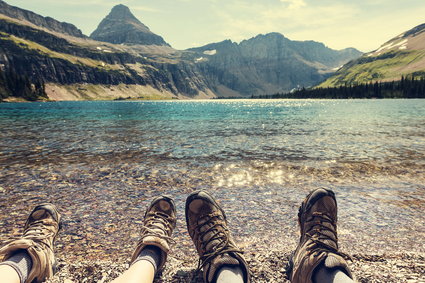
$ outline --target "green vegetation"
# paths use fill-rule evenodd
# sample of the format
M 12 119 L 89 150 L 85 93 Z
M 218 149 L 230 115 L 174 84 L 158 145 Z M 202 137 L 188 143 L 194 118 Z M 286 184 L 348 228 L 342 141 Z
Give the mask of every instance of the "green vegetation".
M 65 60 L 75 65 L 85 66 L 107 71 L 114 70 L 125 72 L 122 66 L 116 63 L 121 62 L 121 58 L 129 55 L 122 53 L 104 53 L 103 51 L 95 50 L 91 48 L 79 46 L 70 42 L 63 38 L 55 36 L 47 32 L 16 23 L 0 17 L 0 39 L 12 42 L 19 48 L 37 52 L 41 55 L 52 58 Z
M 270 99 L 282 98 L 297 99 L 337 99 L 360 98 L 425 98 L 425 78 L 423 75 L 420 79 L 416 79 L 413 75 L 409 77 L 402 77 L 400 81 L 367 83 L 365 84 L 348 85 L 337 87 L 319 88 L 307 89 L 303 88 L 294 92 L 270 95 L 258 96 L 254 96 L 251 98 Z
M 0 33 L 0 38 L 4 40 L 9 40 L 13 42 L 21 48 L 23 48 L 36 51 L 41 54 L 53 58 L 62 59 L 68 61 L 73 64 L 81 65 L 91 67 L 108 70 L 118 70 L 121 68 L 116 65 L 105 64 L 104 62 L 88 58 L 80 57 L 54 51 L 53 51 L 46 47 L 35 42 L 14 36 L 15 35 L 8 35 L 4 33 Z
M 425 65 L 425 51 L 417 51 L 406 51 L 402 52 L 398 51 L 391 51 L 378 56 L 363 57 L 346 65 L 334 75 L 318 86 L 319 88 L 336 87 L 347 85 L 364 84 L 372 82 L 383 81 L 390 81 L 399 79 L 400 75 L 409 76 L 413 71 L 406 66 L 417 64 L 418 65 Z

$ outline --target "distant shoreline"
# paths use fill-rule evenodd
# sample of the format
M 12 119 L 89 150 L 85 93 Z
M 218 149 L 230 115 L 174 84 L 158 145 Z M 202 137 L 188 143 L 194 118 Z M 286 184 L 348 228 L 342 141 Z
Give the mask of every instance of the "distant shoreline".
M 425 77 L 418 79 L 413 77 L 409 78 L 402 77 L 400 81 L 384 82 L 379 82 L 323 88 L 303 88 L 290 92 L 265 95 L 253 95 L 246 97 L 213 97 L 211 93 L 206 93 L 198 94 L 193 100 L 216 100 L 265 99 L 425 99 Z M 135 85 L 127 85 L 123 84 L 115 86 L 99 85 L 69 85 L 47 84 L 43 88 L 46 95 L 28 99 L 18 96 L 11 96 L 0 99 L 0 102 L 29 102 L 33 101 L 37 102 L 60 101 L 126 101 L 149 100 L 167 100 L 171 101 L 180 100 L 192 100 L 191 97 L 173 94 L 169 92 L 164 93 L 151 87 Z
M 38 100 L 32 101 L 21 99 L 13 97 L 12 99 L 7 99 L 0 102 L 0 104 L 23 103 L 41 103 L 72 102 L 182 102 L 211 101 L 218 101 L 231 100 L 235 101 L 250 100 L 267 100 L 271 101 L 294 100 L 391 100 L 420 99 L 424 99 L 425 97 L 413 98 L 394 97 L 390 98 L 378 98 L 374 97 L 368 98 L 367 97 L 361 98 L 351 98 L 353 97 L 345 98 L 311 98 L 307 97 L 293 98 L 274 98 L 254 97 L 256 98 L 248 97 L 227 97 L 223 98 L 201 99 L 176 99 L 178 98 L 170 99 L 158 99 L 140 98 L 136 98 L 108 99 L 86 100 Z
M 280 93 L 269 95 L 252 96 L 251 98 L 268 99 L 282 98 L 305 99 L 386 99 L 403 98 L 407 99 L 414 98 L 425 98 L 425 77 L 416 78 L 414 77 L 403 77 L 403 75 L 399 81 L 383 82 L 374 82 L 362 84 L 349 84 L 337 87 L 319 88 L 312 88 L 308 89 L 304 88 L 287 93 Z

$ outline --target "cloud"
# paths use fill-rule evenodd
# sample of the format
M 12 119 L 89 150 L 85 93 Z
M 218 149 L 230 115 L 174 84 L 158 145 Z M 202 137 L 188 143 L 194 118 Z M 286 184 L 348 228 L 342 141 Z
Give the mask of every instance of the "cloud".
M 236 1 L 223 7 L 223 2 L 216 10 L 216 16 L 221 24 L 219 29 L 222 35 L 228 38 L 238 41 L 254 36 L 260 33 L 279 32 L 289 37 L 297 36 L 299 31 L 303 31 L 307 30 L 310 34 L 314 34 L 327 27 L 337 30 L 353 19 L 359 12 L 358 8 L 353 4 L 345 3 L 321 4 L 321 2 L 307 5 L 304 0 L 280 0 L 283 4 L 276 3 L 267 5 L 267 2 L 261 3 L 249 3 Z M 329 28 L 325 30 L 329 33 Z M 313 39 L 308 37 L 304 39 Z
M 153 13 L 157 13 L 161 12 L 161 10 L 154 8 L 145 6 L 141 6 L 140 5 L 136 6 L 131 6 L 130 9 L 136 11 L 140 11 Z
M 295 10 L 303 7 L 307 5 L 306 4 L 304 0 L 281 0 L 279 1 L 288 5 L 288 9 L 293 10 Z
M 114 0 L 81 0 L 65 1 L 61 2 L 56 0 L 32 0 L 32 4 L 34 5 L 38 5 L 41 7 L 48 5 L 51 5 L 57 7 L 62 7 L 66 6 L 70 7 L 99 6 L 111 6 L 116 4 L 120 4 L 120 1 Z M 15 3 L 16 6 L 20 7 L 23 5 L 16 5 Z

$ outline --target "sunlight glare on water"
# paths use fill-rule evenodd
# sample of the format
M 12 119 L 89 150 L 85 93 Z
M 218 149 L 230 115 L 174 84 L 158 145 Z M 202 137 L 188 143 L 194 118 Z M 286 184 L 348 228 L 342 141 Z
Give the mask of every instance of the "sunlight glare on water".
M 282 234 L 282 222 L 295 229 L 294 214 L 301 200 L 311 189 L 323 186 L 333 189 L 337 194 L 341 212 L 343 237 L 351 231 L 362 230 L 375 239 L 384 241 L 390 233 L 395 240 L 383 249 L 425 249 L 415 239 L 424 233 L 423 209 L 425 201 L 425 100 L 215 100 L 211 101 L 107 102 L 9 103 L 0 104 L 0 186 L 8 192 L 0 196 L 0 203 L 20 209 L 43 200 L 59 200 L 69 211 L 80 211 L 72 221 L 82 221 L 79 215 L 86 215 L 83 222 L 86 229 L 95 229 L 114 218 L 115 224 L 128 223 L 121 210 L 124 202 L 127 216 L 138 217 L 140 211 L 153 196 L 164 193 L 174 197 L 180 210 L 188 193 L 200 189 L 208 190 L 222 201 L 239 237 L 260 236 L 268 230 L 267 238 Z M 363 237 L 357 234 L 348 239 L 357 247 L 362 248 Z M 4 214 L 0 220 L 11 224 L 12 216 Z M 71 224 L 69 233 L 81 234 Z M 107 237 L 121 237 L 118 233 Z

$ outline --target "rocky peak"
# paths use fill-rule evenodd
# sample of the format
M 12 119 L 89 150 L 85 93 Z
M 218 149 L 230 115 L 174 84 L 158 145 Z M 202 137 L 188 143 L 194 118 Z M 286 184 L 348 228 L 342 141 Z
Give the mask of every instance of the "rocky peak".
M 107 18 L 120 21 L 133 21 L 144 26 L 137 18 L 133 15 L 128 7 L 122 4 L 120 4 L 113 7 L 110 13 L 107 17 Z
M 273 32 L 272 33 L 260 34 L 252 38 L 243 41 L 238 45 L 243 49 L 250 50 L 250 52 L 254 52 L 262 50 L 264 51 L 266 50 L 274 52 L 277 52 L 283 48 L 291 41 L 279 33 Z
M 284 40 L 284 39 L 288 40 L 283 34 L 276 32 L 269 32 L 271 33 L 264 34 L 260 34 L 250 39 L 253 40 Z
M 164 45 L 169 46 L 163 39 L 163 38 L 151 32 L 149 28 L 137 19 L 131 12 L 127 6 L 120 4 L 113 7 L 111 11 L 101 22 L 95 31 L 89 36 L 95 40 L 119 44 L 131 44 L 154 45 Z

